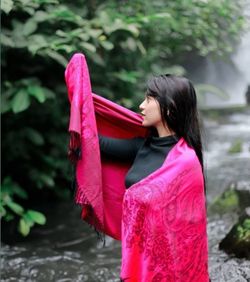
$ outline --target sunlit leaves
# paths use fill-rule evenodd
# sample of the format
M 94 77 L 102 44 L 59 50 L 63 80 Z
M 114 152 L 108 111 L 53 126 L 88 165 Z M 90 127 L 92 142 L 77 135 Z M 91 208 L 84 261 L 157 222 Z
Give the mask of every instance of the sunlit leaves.
M 9 196 L 7 197 L 15 195 L 19 197 L 19 198 L 26 199 L 28 198 L 28 196 L 27 192 L 23 189 L 9 177 L 5 177 L 2 183 L 1 191 L 1 195 L 4 197 Z
M 46 99 L 45 94 L 42 88 L 43 87 L 41 87 L 37 85 L 29 85 L 27 89 L 27 91 L 29 94 L 29 95 L 34 97 L 41 103 L 43 103 Z
M 26 213 L 27 217 L 31 219 L 34 222 L 38 224 L 43 225 L 46 223 L 46 219 L 44 215 L 42 213 L 32 210 L 28 210 Z
M 7 206 L 15 213 L 19 215 L 20 215 L 22 214 L 24 210 L 23 207 L 16 203 L 11 201 L 7 201 L 6 203 L 6 207 Z
M 32 210 L 27 210 L 27 212 L 23 214 L 22 218 L 19 221 L 18 229 L 20 233 L 24 236 L 27 236 L 30 232 L 30 228 L 34 226 L 35 222 L 36 223 L 40 225 L 44 225 L 46 223 L 46 219 L 44 215 L 42 213 Z
M 27 110 L 31 104 L 32 98 L 36 100 L 41 103 L 45 103 L 46 99 L 50 99 L 56 97 L 52 91 L 45 87 L 40 86 L 40 82 L 37 79 L 31 78 L 28 79 L 23 79 L 19 81 L 15 82 L 15 84 L 6 84 L 7 87 L 3 89 L 5 90 L 2 95 L 2 102 L 1 113 L 7 112 L 11 110 L 15 113 L 18 113 Z
M 21 89 L 19 90 L 18 90 L 13 99 L 11 102 L 11 107 L 14 113 L 18 113 L 25 110 L 29 107 L 30 103 L 30 98 L 27 92 L 25 89 Z
M 36 31 L 37 27 L 37 23 L 32 19 L 28 20 L 23 26 L 23 33 L 26 37 L 27 36 L 31 34 Z
M 49 49 L 47 49 L 40 52 L 40 54 L 43 54 L 45 56 L 47 56 L 51 58 L 58 63 L 64 67 L 66 67 L 66 66 L 68 62 L 65 58 L 64 56 L 59 53 Z
M 1 10 L 3 10 L 7 15 L 12 9 L 14 4 L 12 0 L 1 0 Z
M 38 50 L 48 47 L 49 44 L 44 35 L 36 34 L 29 37 L 29 43 L 27 47 L 28 49 L 33 55 L 37 53 Z
M 23 236 L 27 236 L 28 235 L 30 231 L 30 227 L 31 227 L 28 222 L 29 221 L 27 221 L 23 218 L 21 218 L 19 222 L 18 231 L 19 229 L 19 231 Z
M 0 216 L 4 218 L 5 221 L 13 220 L 15 216 L 19 217 L 18 231 L 24 236 L 28 236 L 30 229 L 35 224 L 44 225 L 46 222 L 46 217 L 40 212 L 33 210 L 25 210 L 20 204 L 16 202 L 15 197 L 25 199 L 28 197 L 27 192 L 17 184 L 9 177 L 8 177 L 3 180 L 2 186 L 2 190 L 0 196 Z
M 12 38 L 6 34 L 5 35 L 2 31 L 1 33 L 1 44 L 4 46 L 10 47 L 14 47 L 15 45 L 13 39 L 14 38 Z

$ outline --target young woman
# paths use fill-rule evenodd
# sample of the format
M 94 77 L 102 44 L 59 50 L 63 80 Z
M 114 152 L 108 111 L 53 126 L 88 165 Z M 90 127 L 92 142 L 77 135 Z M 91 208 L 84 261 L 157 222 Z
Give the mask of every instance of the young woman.
M 194 149 L 199 160 L 202 169 L 203 171 L 203 164 L 202 147 L 200 129 L 198 118 L 196 95 L 194 88 L 191 82 L 186 78 L 167 74 L 155 77 L 149 81 L 144 101 L 140 104 L 139 108 L 143 117 L 142 124 L 145 127 L 151 127 L 152 134 L 147 138 L 139 137 L 131 139 L 123 139 L 109 138 L 99 135 L 100 147 L 102 154 L 108 156 L 122 160 L 129 160 L 134 162 L 126 177 L 126 186 L 127 188 L 151 173 L 161 167 L 167 155 L 171 149 L 178 141 L 182 137 L 186 140 L 187 144 Z
M 149 81 L 144 101 L 139 105 L 141 116 L 93 93 L 92 94 L 85 57 L 81 55 L 74 55 L 65 72 L 71 106 L 70 129 L 71 134 L 70 157 L 74 156 L 74 152 L 80 150 L 81 154 L 77 161 L 76 176 L 77 182 L 76 203 L 82 206 L 81 218 L 94 226 L 96 230 L 121 241 L 122 245 L 121 281 L 136 282 L 159 281 L 174 282 L 209 282 L 208 267 L 208 256 L 206 222 L 205 181 L 204 183 L 202 148 L 195 90 L 191 82 L 183 77 L 171 75 L 161 75 L 153 78 Z

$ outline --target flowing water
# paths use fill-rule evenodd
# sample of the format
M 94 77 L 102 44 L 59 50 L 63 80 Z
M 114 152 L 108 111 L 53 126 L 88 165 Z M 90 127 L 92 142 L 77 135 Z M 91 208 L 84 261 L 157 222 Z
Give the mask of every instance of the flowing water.
M 244 187 L 249 189 L 250 185 L 250 112 L 249 110 L 244 113 L 239 113 L 228 116 L 225 120 L 217 121 L 205 121 L 207 135 L 206 140 L 205 164 L 207 173 L 207 200 L 209 205 L 215 197 L 220 194 L 232 183 L 237 183 L 237 187 Z M 231 257 L 218 249 L 218 244 L 225 236 L 231 228 L 237 222 L 238 216 L 235 214 L 227 214 L 220 216 L 216 214 L 208 218 L 208 224 L 207 228 L 209 240 L 209 269 L 211 280 L 215 282 L 237 282 L 250 281 L 250 261 L 243 259 L 237 259 L 231 255 Z M 228 151 L 233 143 L 238 140 L 242 140 L 242 151 L 235 154 L 229 154 Z
M 119 242 L 106 237 L 106 245 L 103 249 L 103 243 L 97 240 L 96 233 L 85 223 L 80 220 L 80 208 L 69 202 L 57 204 L 47 202 L 48 217 L 46 226 L 34 228 L 27 240 L 10 245 L 2 243 L 1 250 L 1 280 L 6 282 L 15 281 L 56 281 L 60 282 L 75 281 L 112 282 L 119 281 L 121 246 Z M 205 124 L 206 130 L 206 145 L 205 160 L 207 175 L 207 200 L 209 205 L 215 196 L 221 193 L 231 181 L 235 181 L 241 185 L 250 185 L 250 111 L 244 113 L 233 114 L 225 120 L 220 122 L 206 120 Z M 225 215 L 221 217 L 216 214 L 208 218 L 209 258 L 209 270 L 212 282 L 242 282 L 250 281 L 250 261 L 229 256 L 218 249 L 218 244 L 237 219 L 237 215 Z M 243 141 L 243 149 L 241 153 L 231 154 L 226 153 L 233 142 L 239 138 Z

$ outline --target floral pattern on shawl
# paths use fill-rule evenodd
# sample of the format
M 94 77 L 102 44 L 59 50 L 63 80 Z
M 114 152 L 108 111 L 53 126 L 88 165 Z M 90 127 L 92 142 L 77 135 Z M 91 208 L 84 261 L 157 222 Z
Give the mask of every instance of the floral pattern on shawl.
M 183 182 L 186 176 L 190 176 L 190 170 L 185 170 L 176 176 L 170 183 L 166 183 L 166 179 L 160 179 L 152 184 L 150 184 L 150 177 L 141 187 L 140 182 L 125 193 L 123 205 L 123 215 L 122 220 L 124 233 L 123 234 L 123 250 L 126 249 L 127 261 L 128 265 L 124 265 L 125 268 L 136 269 L 135 264 L 143 265 L 135 277 L 124 281 L 161 281 L 168 282 L 207 281 L 207 262 L 206 227 L 204 224 L 204 216 L 205 212 L 202 194 L 204 192 L 198 187 L 189 187 L 192 189 L 183 189 Z M 135 261 L 137 252 L 140 253 L 141 262 Z M 196 212 L 197 207 L 201 207 L 201 214 Z M 132 270 L 127 272 L 130 274 L 137 271 Z M 143 272 L 147 273 L 144 279 Z

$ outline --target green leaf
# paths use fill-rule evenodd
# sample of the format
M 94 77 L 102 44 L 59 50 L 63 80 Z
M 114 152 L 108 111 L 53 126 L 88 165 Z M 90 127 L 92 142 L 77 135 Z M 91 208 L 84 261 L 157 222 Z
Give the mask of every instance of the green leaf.
M 40 179 L 41 182 L 49 187 L 54 187 L 55 183 L 53 178 L 51 176 L 44 173 L 42 173 L 39 175 Z
M 25 89 L 20 89 L 22 90 L 19 90 L 13 99 L 11 103 L 11 106 L 14 113 L 18 113 L 23 111 L 27 109 L 29 107 L 30 103 L 29 95 Z
M 8 222 L 14 219 L 14 215 L 10 213 L 8 213 L 4 216 L 4 220 L 7 222 Z
M 28 227 L 33 227 L 35 223 L 33 219 L 31 218 L 27 212 L 23 215 L 23 218 L 27 224 L 28 225 L 30 226 Z
M 47 99 L 52 99 L 56 97 L 55 93 L 49 89 L 47 88 L 43 88 L 45 96 Z
M 249 230 L 250 230 L 250 219 L 246 218 L 243 223 L 243 227 Z
M 97 38 L 104 32 L 100 29 L 89 29 L 88 31 L 87 29 L 87 34 L 94 38 Z
M 71 10 L 67 8 L 69 7 L 64 6 L 60 5 L 62 6 L 59 6 L 55 9 L 53 10 L 52 15 L 56 17 L 58 20 L 58 18 L 66 21 L 75 22 L 77 21 L 77 15 Z
M 23 199 L 27 199 L 28 197 L 28 196 L 27 192 L 16 183 L 8 176 L 4 178 L 2 185 L 1 195 L 4 193 L 6 193 L 6 201 L 12 201 L 10 197 L 10 196 L 14 195 L 14 194 Z
M 23 33 L 26 37 L 27 36 L 31 34 L 35 31 L 36 31 L 37 27 L 37 23 L 33 20 L 33 18 L 29 20 L 23 25 Z
M 105 62 L 103 58 L 97 53 L 89 53 L 89 59 L 90 57 L 92 61 L 96 63 L 95 64 L 105 67 Z
M 19 222 L 19 224 L 18 229 L 20 233 L 24 236 L 27 236 L 28 235 L 30 231 L 30 227 L 28 223 L 22 218 L 21 218 Z
M 11 104 L 10 102 L 5 95 L 2 94 L 1 97 L 2 95 L 1 100 L 1 114 L 3 114 L 7 112 L 11 109 Z
M 62 55 L 57 52 L 50 50 L 46 50 L 45 49 L 44 54 L 49 56 L 50 57 L 54 60 L 58 62 L 60 64 L 65 67 L 67 66 L 68 62 Z
M 32 210 L 28 210 L 27 213 L 27 214 L 32 220 L 38 224 L 43 225 L 46 223 L 46 217 L 41 213 L 37 211 Z
M 108 51 L 113 49 L 114 48 L 114 44 L 112 42 L 106 41 L 100 41 L 100 43 L 104 49 L 108 50 Z
M 5 216 L 7 212 L 6 213 L 6 209 L 2 206 L 2 202 L 0 205 L 0 216 L 3 217 Z
M 28 37 L 29 40 L 28 45 L 28 50 L 33 54 L 35 54 L 40 50 L 48 46 L 48 43 L 44 36 L 39 34 L 35 34 Z
M 14 47 L 15 45 L 13 39 L 14 38 L 9 37 L 3 33 L 3 30 L 1 33 L 1 42 L 3 46 Z
M 37 11 L 34 15 L 34 17 L 33 17 L 36 22 L 41 22 L 45 21 L 49 18 L 49 14 L 43 11 Z
M 10 14 L 9 13 L 12 9 L 14 5 L 13 1 L 11 0 L 1 0 L 1 10 L 3 10 L 6 14 Z
M 81 46 L 85 49 L 93 53 L 97 52 L 96 51 L 96 47 L 94 45 L 87 42 L 81 42 L 80 45 Z
M 57 0 L 33 0 L 34 2 L 40 4 L 40 5 L 43 4 L 59 4 L 59 1 Z
M 27 192 L 18 185 L 14 183 L 13 184 L 12 186 L 13 194 L 15 194 L 21 198 L 23 199 L 27 199 L 28 197 L 28 196 Z
M 35 97 L 40 103 L 42 103 L 46 100 L 45 95 L 45 94 L 42 87 L 35 85 L 30 85 L 27 90 L 30 95 Z
M 11 201 L 7 201 L 9 202 L 6 202 L 6 205 L 14 212 L 19 215 L 23 215 L 22 214 L 24 210 L 23 207 L 16 203 Z
M 72 46 L 65 44 L 59 44 L 61 45 L 54 46 L 53 49 L 57 51 L 60 50 L 67 52 L 65 53 L 70 53 L 74 51 L 74 46 Z
M 137 78 L 138 74 L 137 72 L 130 71 L 130 72 L 123 70 L 122 71 L 113 73 L 114 77 L 116 77 L 121 80 L 125 82 L 127 82 L 132 83 L 132 84 L 137 82 Z
M 43 136 L 37 131 L 31 128 L 26 128 L 25 131 L 27 138 L 36 145 L 40 146 L 44 144 L 45 141 L 44 140 Z

